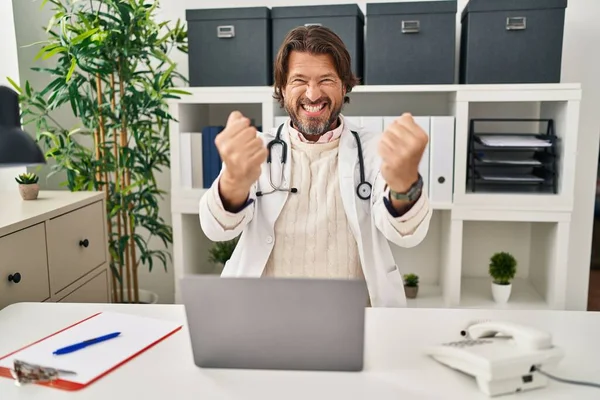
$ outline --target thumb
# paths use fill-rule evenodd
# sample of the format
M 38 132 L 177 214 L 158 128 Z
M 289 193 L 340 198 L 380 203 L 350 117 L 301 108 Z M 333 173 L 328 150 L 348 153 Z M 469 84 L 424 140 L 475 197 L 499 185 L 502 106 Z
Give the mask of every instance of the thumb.
M 243 115 L 241 112 L 237 111 L 234 111 L 230 113 L 230 114 L 227 121 L 227 125 L 229 125 L 245 117 Z

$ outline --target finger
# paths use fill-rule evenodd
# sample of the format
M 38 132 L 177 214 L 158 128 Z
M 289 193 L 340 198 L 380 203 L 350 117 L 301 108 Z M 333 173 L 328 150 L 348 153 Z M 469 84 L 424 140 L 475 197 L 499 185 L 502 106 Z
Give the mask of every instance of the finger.
M 429 139 L 427 134 L 424 130 L 409 113 L 405 113 L 399 118 L 394 122 L 399 125 L 406 127 L 409 133 L 417 138 L 421 141 L 425 141 L 425 143 Z
M 241 130 L 231 137 L 237 143 L 242 143 L 246 145 L 251 142 L 253 142 L 256 138 L 257 140 L 257 131 L 255 127 L 251 126 L 250 126 Z
M 390 140 L 394 144 L 399 147 L 405 147 L 409 145 L 413 135 L 412 136 L 406 127 L 398 124 L 392 124 L 388 129 Z
M 379 143 L 379 153 L 381 157 L 384 161 L 388 162 L 395 157 L 395 148 L 397 147 L 390 137 L 382 137 Z
M 256 132 L 255 128 L 250 127 L 250 120 L 244 117 L 233 122 L 228 126 L 220 133 L 221 137 L 221 140 L 232 140 L 238 137 L 238 135 L 242 133 L 245 129 L 250 128 Z M 219 137 L 219 135 L 216 136 Z
M 258 151 L 262 149 L 266 149 L 266 147 L 261 139 L 257 137 L 255 137 L 247 143 L 245 147 L 246 151 L 247 150 L 248 154 L 253 154 Z
M 256 150 L 250 155 L 249 160 L 250 165 L 259 165 L 263 163 L 267 158 L 268 154 L 266 147 L 263 147 Z

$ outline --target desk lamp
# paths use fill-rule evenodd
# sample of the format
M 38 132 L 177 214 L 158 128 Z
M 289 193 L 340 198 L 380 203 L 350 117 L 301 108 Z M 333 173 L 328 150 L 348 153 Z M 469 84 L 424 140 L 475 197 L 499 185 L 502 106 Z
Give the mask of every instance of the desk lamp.
M 13 90 L 5 86 L 0 86 L 0 168 L 45 164 L 46 162 L 43 154 L 41 150 L 34 140 L 25 132 L 21 128 L 19 103 L 18 94 Z

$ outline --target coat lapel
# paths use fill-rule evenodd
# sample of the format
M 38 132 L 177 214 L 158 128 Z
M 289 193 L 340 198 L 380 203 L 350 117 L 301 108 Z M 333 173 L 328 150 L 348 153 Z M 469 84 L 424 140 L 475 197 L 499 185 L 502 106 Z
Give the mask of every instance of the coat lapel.
M 355 192 L 356 184 L 356 172 L 358 164 L 357 148 L 355 140 L 351 132 L 346 127 L 340 138 L 340 143 L 338 163 L 340 192 L 342 197 L 342 200 L 350 228 L 352 231 L 357 241 L 360 241 L 360 232 L 356 205 L 357 197 Z

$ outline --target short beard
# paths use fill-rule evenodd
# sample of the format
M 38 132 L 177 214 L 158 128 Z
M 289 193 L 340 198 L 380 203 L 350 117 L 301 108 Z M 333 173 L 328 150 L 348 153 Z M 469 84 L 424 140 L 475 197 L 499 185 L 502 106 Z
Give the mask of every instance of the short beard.
M 285 104 L 285 109 L 290 117 L 292 124 L 292 126 L 306 136 L 320 136 L 331 130 L 331 126 L 337 121 L 341 112 L 341 108 L 331 111 L 330 117 L 324 121 L 320 119 L 310 119 L 306 122 L 299 118 L 297 111 L 304 104 L 300 99 L 297 104 L 296 108 L 292 108 L 287 104 Z M 331 103 L 327 100 L 325 107 L 329 107 Z

